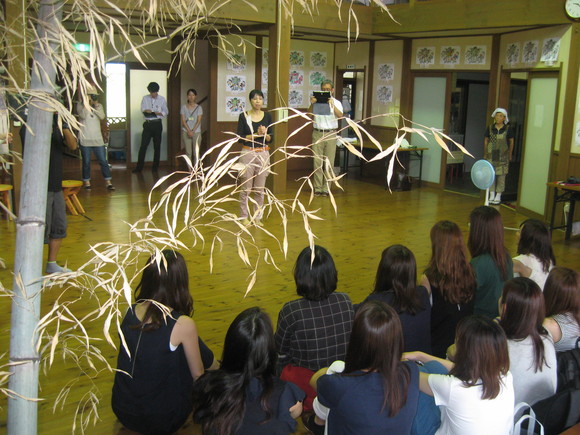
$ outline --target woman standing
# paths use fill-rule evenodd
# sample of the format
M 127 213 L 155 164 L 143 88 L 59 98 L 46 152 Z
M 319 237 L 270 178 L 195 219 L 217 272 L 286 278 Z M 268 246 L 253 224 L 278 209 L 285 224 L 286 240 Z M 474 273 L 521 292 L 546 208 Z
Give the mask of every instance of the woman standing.
M 495 169 L 495 186 L 490 187 L 489 198 L 489 202 L 496 205 L 501 203 L 501 196 L 505 189 L 505 181 L 509 168 L 509 163 L 512 157 L 514 146 L 514 133 L 508 125 L 509 121 L 507 111 L 502 108 L 496 108 L 492 114 L 493 122 L 486 130 L 484 140 L 484 149 L 483 158 L 491 162 Z
M 273 139 L 272 120 L 270 113 L 262 111 L 264 97 L 262 91 L 255 89 L 250 92 L 249 97 L 251 104 L 251 110 L 239 114 L 237 133 L 240 137 L 243 145 L 239 161 L 246 167 L 241 172 L 240 216 L 244 225 L 248 225 L 252 222 L 256 225 L 260 225 L 263 213 L 264 189 L 270 166 L 270 160 L 269 145 Z M 251 200 L 254 204 L 254 213 L 250 216 L 248 209 L 249 196 L 252 191 L 255 197 Z
M 432 255 L 428 266 L 420 282 L 431 295 L 432 300 L 431 319 L 431 337 L 432 355 L 441 358 L 445 358 L 447 348 L 454 342 L 457 324 L 462 318 L 473 314 L 476 285 L 475 273 L 469 262 L 461 231 L 454 222 L 444 220 L 436 223 L 431 230 L 430 235 L 432 247 Z
M 294 384 L 282 381 L 275 375 L 277 359 L 271 320 L 259 307 L 252 307 L 240 313 L 231 324 L 226 334 L 220 368 L 216 371 L 207 373 L 198 379 L 194 385 L 194 420 L 202 425 L 204 434 L 227 435 L 282 435 L 294 433 L 297 425 L 295 419 L 302 413 L 302 404 L 305 394 Z
M 201 134 L 201 123 L 203 115 L 203 110 L 201 106 L 196 103 L 197 93 L 196 89 L 187 89 L 187 103 L 181 107 L 182 141 L 182 149 L 184 148 L 186 153 L 192 161 L 192 164 L 195 164 L 198 158 L 200 138 Z
M 416 260 L 412 252 L 403 245 L 392 245 L 383 251 L 377 270 L 373 292 L 364 300 L 361 306 L 372 300 L 379 300 L 393 307 L 398 314 L 401 320 L 404 338 L 404 351 L 411 351 L 416 350 L 431 353 L 431 337 L 430 330 L 431 308 L 427 291 L 423 286 L 417 286 Z
M 475 272 L 477 285 L 474 310 L 475 314 L 482 314 L 490 318 L 495 318 L 499 316 L 498 303 L 505 282 L 513 277 L 513 264 L 508 252 L 504 245 L 504 230 L 501 215 L 495 208 L 486 206 L 479 206 L 472 211 L 470 217 L 470 231 L 468 241 L 468 248 L 472 256 L 471 263 Z
M 82 178 L 85 189 L 91 189 L 91 153 L 94 154 L 101 168 L 101 172 L 105 181 L 108 190 L 116 190 L 112 183 L 111 171 L 107 159 L 107 153 L 101 130 L 101 121 L 105 120 L 105 114 L 103 106 L 98 102 L 98 95 L 95 87 L 90 86 L 87 90 L 89 98 L 89 107 L 86 107 L 81 101 L 77 102 L 77 114 L 81 124 L 79 136 L 80 147 L 82 159 Z
M 193 310 L 193 301 L 189 293 L 187 269 L 183 255 L 166 249 L 158 260 L 154 255 L 149 259 L 135 293 L 136 303 L 127 312 L 121 326 L 123 338 L 120 348 L 112 395 L 112 408 L 119 421 L 128 429 L 144 434 L 172 434 L 183 425 L 191 413 L 193 381 L 204 373 L 204 368 L 213 368 L 214 362 L 213 354 L 199 339 L 195 323 L 191 317 Z

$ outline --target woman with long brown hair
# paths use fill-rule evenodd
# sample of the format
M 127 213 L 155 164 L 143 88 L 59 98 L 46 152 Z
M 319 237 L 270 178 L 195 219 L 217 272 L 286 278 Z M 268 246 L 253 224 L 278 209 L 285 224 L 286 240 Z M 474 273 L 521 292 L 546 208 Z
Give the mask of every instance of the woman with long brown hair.
M 501 215 L 495 208 L 484 206 L 479 206 L 472 211 L 470 217 L 470 229 L 468 241 L 468 248 L 472 257 L 471 262 L 475 272 L 477 284 L 474 312 L 492 318 L 499 316 L 498 303 L 505 282 L 513 277 L 513 264 L 509 254 L 504 245 L 504 230 Z
M 454 342 L 456 326 L 461 319 L 473 313 L 474 298 L 476 286 L 475 274 L 469 262 L 461 231 L 455 222 L 444 220 L 433 225 L 430 233 L 432 252 L 430 262 L 421 279 L 421 285 L 425 287 L 432 297 L 431 324 L 431 340 L 432 354 L 437 357 L 444 358 L 448 347 Z
M 543 294 L 537 283 L 528 278 L 518 277 L 506 282 L 503 291 L 500 304 L 501 316 L 499 322 L 505 333 L 508 340 L 508 349 L 510 357 L 510 370 L 514 381 L 515 403 L 525 402 L 531 404 L 551 396 L 556 392 L 557 382 L 557 365 L 553 339 L 549 335 L 542 325 L 545 317 L 545 308 Z

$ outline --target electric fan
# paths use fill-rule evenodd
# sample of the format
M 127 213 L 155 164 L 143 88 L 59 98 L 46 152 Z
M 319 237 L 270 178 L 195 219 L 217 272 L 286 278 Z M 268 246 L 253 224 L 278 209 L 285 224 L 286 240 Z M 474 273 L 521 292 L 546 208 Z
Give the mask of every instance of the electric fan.
M 471 170 L 471 178 L 474 185 L 479 189 L 486 190 L 485 201 L 485 206 L 489 205 L 489 188 L 493 185 L 495 178 L 495 170 L 493 166 L 489 161 L 483 159 L 475 162 Z

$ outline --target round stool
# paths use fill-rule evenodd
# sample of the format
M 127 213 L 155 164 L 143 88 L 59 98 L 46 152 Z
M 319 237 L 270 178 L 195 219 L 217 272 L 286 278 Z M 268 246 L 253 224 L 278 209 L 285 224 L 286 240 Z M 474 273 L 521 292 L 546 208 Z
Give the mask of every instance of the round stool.
M 1 202 L 5 205 L 9 212 L 10 213 L 6 213 L 7 218 L 12 221 L 12 207 L 11 192 L 14 186 L 5 184 L 0 184 L 0 202 Z
M 77 196 L 77 194 L 81 189 L 83 185 L 83 182 L 78 180 L 63 180 L 62 185 L 64 198 L 66 206 L 68 210 L 72 215 L 85 214 L 85 211 L 80 202 Z

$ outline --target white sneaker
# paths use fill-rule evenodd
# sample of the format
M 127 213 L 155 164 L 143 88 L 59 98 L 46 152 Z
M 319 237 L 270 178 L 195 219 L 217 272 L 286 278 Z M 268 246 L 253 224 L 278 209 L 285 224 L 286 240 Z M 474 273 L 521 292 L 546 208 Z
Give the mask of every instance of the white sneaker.
M 488 202 L 492 204 L 495 199 L 495 195 L 496 195 L 495 191 L 490 191 L 489 194 Z
M 72 270 L 65 267 L 60 266 L 55 262 L 48 262 L 46 265 L 45 273 L 48 274 L 61 273 L 65 273 L 72 272 Z
M 500 193 L 496 193 L 495 200 L 494 200 L 495 202 L 493 203 L 497 204 L 501 204 L 501 198 L 502 194 Z

